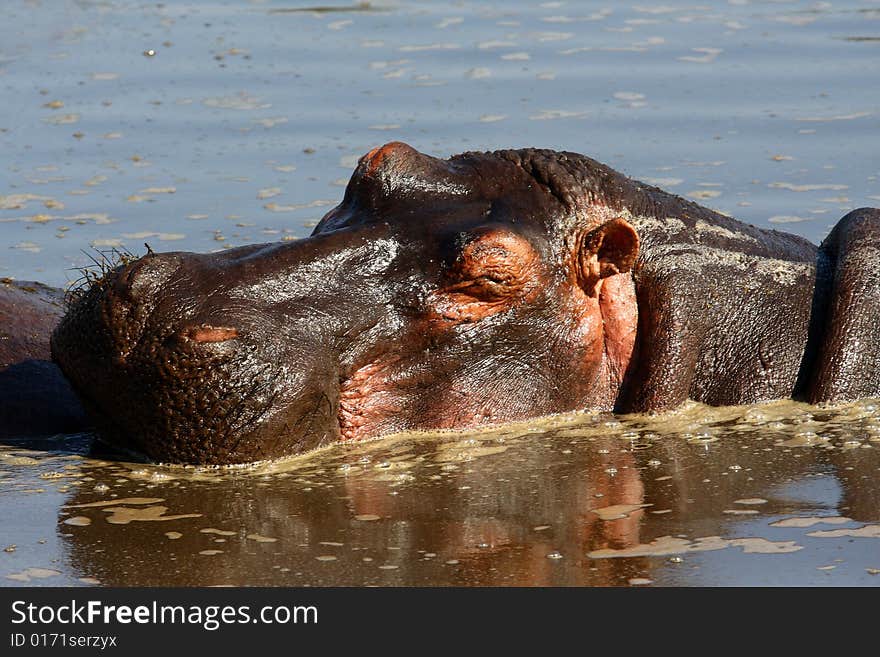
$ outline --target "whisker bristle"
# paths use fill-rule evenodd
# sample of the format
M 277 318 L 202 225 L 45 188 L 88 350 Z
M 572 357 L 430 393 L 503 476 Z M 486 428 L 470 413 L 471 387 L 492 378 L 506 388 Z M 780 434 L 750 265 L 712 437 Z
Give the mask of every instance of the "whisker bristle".
M 65 293 L 65 303 L 68 308 L 77 301 L 82 298 L 91 290 L 101 286 L 105 283 L 109 274 L 121 267 L 141 258 L 127 249 L 114 247 L 109 250 L 94 249 L 93 253 L 85 250 L 81 251 L 92 263 L 81 267 L 74 267 L 70 269 L 81 274 L 69 284 Z

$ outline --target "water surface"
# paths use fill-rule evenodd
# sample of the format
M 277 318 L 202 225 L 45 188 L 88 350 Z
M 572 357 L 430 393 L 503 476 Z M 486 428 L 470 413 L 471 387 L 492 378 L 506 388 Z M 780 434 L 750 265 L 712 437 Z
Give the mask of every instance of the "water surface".
M 7 585 L 526 585 L 877 585 L 880 581 L 880 403 L 865 402 L 832 409 L 782 402 L 761 406 L 713 409 L 694 404 L 665 416 L 568 415 L 479 433 L 400 436 L 356 445 L 338 445 L 287 461 L 233 470 L 212 470 L 126 463 L 87 456 L 90 438 L 0 447 L 0 504 L 3 508 L 0 583 Z
M 338 201 L 358 155 L 394 138 L 441 157 L 465 150 L 535 146 L 581 151 L 624 172 L 763 227 L 783 228 L 817 241 L 851 208 L 880 204 L 880 2 L 644 2 L 374 2 L 370 4 L 237 1 L 152 3 L 87 0 L 8 0 L 0 22 L 0 275 L 64 286 L 98 249 L 213 251 L 248 243 L 305 237 L 325 211 Z M 406 437 L 333 448 L 283 464 L 231 472 L 195 471 L 95 458 L 90 435 L 37 442 L 7 441 L 0 455 L 0 585 L 375 584 L 876 585 L 880 559 L 877 407 L 865 403 L 834 410 L 787 404 L 715 411 L 697 406 L 665 418 L 568 417 L 489 433 Z

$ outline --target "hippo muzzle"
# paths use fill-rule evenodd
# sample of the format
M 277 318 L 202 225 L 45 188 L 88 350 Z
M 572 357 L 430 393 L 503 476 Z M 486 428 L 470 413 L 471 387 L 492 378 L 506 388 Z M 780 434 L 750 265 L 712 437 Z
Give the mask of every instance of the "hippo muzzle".
M 300 452 L 338 440 L 340 433 L 336 414 L 341 354 L 353 344 L 344 337 L 364 330 L 359 325 L 381 316 L 372 305 L 368 289 L 337 300 L 346 272 L 382 269 L 389 246 L 374 237 L 369 241 L 348 236 L 342 249 L 320 237 L 293 243 L 244 247 L 211 256 L 183 253 L 150 254 L 119 268 L 76 298 L 51 338 L 53 356 L 78 393 L 104 440 L 161 462 L 222 464 L 254 461 Z

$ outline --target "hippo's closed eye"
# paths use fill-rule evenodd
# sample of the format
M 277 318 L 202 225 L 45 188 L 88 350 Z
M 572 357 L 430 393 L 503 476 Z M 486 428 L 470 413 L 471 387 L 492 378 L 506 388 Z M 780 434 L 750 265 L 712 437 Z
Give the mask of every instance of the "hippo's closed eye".
M 433 310 L 447 320 L 464 321 L 475 321 L 504 310 L 525 297 L 537 287 L 539 258 L 533 247 L 526 239 L 507 229 L 498 227 L 486 227 L 460 238 L 456 258 L 447 266 L 440 289 L 432 295 Z

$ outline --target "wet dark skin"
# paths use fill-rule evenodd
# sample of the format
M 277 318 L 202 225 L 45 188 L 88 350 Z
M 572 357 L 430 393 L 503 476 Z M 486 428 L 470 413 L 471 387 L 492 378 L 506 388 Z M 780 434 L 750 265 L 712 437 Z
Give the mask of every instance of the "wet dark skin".
M 325 216 L 309 238 L 290 243 L 247 246 L 215 254 L 153 253 L 116 269 L 77 298 L 51 336 L 52 353 L 105 440 L 163 462 L 232 463 L 279 457 L 342 440 L 361 440 L 401 431 L 475 427 L 582 409 L 628 412 L 668 410 L 689 398 L 711 404 L 739 404 L 794 397 L 817 403 L 880 395 L 880 271 L 880 210 L 862 209 L 846 215 L 819 248 L 798 237 L 747 225 L 626 177 L 582 155 L 533 149 L 463 154 L 443 161 L 392 143 L 367 153 L 358 165 L 341 204 Z

